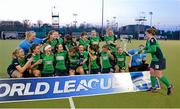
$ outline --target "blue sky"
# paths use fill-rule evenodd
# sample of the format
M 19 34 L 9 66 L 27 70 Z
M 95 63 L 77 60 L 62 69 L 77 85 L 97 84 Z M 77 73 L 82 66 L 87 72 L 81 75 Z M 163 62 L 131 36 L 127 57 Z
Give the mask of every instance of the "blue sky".
M 21 21 L 25 19 L 29 19 L 32 22 L 36 22 L 37 20 L 41 20 L 45 22 L 51 23 L 51 8 L 55 5 L 60 14 L 60 24 L 63 25 L 70 24 L 74 20 L 73 13 L 77 13 L 78 14 L 77 19 L 78 23 L 86 21 L 86 22 L 96 24 L 101 24 L 101 0 L 0 0 L 0 13 L 1 15 L 0 20 L 19 20 Z M 166 29 L 166 28 L 175 29 L 180 29 L 180 0 L 104 0 L 105 2 L 105 13 L 104 20 L 105 18 L 105 23 L 106 25 L 106 20 L 108 20 L 112 21 L 114 16 L 116 17 L 116 20 L 119 24 L 119 26 L 131 24 L 136 24 L 135 19 L 139 16 L 141 12 L 145 12 L 144 16 L 146 16 L 148 20 L 145 24 L 149 24 L 149 17 L 150 17 L 148 13 L 151 11 L 153 12 L 153 25 L 158 26 L 156 27 Z

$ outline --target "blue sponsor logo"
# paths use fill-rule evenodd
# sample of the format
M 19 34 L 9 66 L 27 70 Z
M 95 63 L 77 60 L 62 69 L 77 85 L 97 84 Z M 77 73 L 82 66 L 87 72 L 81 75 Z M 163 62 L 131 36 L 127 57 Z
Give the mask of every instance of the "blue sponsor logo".
M 142 71 L 137 73 L 111 74 L 92 75 L 74 76 L 61 77 L 39 78 L 30 78 L 14 79 L 0 80 L 0 102 L 7 102 L 31 100 L 50 99 L 64 98 L 76 96 L 83 96 L 98 95 L 103 94 L 118 93 L 131 92 L 147 90 L 151 84 L 150 80 L 147 75 L 143 75 Z
M 116 86 L 116 80 L 111 73 L 106 75 L 84 76 L 75 76 L 51 78 L 44 78 L 24 79 L 14 79 L 4 80 L 0 80 L 0 102 L 2 101 L 6 101 L 25 100 L 42 99 L 53 98 L 63 98 L 73 96 L 89 95 L 96 94 L 111 93 L 116 90 L 113 89 L 118 89 L 119 86 Z
M 132 81 L 134 85 L 135 90 L 144 91 L 148 90 L 151 86 L 151 83 L 150 78 L 144 77 L 143 73 L 141 72 L 133 72 L 135 73 L 130 73 Z M 156 87 L 156 88 L 160 88 L 159 82 L 157 80 Z

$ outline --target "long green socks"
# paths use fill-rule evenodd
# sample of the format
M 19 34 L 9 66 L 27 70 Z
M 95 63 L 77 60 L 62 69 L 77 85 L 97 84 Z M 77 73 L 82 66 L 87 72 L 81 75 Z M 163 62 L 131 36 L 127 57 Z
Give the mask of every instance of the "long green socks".
M 152 76 L 150 77 L 151 81 L 152 88 L 155 88 L 157 79 L 156 78 L 155 76 Z
M 163 82 L 166 86 L 168 89 L 170 87 L 170 83 L 168 79 L 164 76 L 163 75 L 160 79 L 162 83 Z
M 165 84 L 165 85 L 168 89 L 170 87 L 170 83 L 168 79 L 164 76 L 163 75 L 160 79 L 161 82 Z M 150 78 L 151 80 L 152 88 L 155 88 L 157 80 L 155 76 L 151 76 Z

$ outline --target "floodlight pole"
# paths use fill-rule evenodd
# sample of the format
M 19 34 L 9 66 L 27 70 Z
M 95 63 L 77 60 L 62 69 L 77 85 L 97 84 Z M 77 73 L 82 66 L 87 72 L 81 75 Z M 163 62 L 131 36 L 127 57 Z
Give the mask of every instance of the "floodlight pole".
M 149 12 L 150 16 L 150 25 L 152 28 L 152 18 L 153 12 Z
M 101 35 L 103 38 L 103 34 L 104 22 L 104 0 L 102 0 L 102 20 L 101 31 Z

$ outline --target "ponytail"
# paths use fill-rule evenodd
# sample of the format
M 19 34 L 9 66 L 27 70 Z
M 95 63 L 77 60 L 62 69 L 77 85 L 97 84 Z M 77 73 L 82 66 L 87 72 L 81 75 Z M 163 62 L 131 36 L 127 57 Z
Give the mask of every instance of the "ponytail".
M 146 32 L 153 35 L 153 36 L 156 35 L 156 28 L 154 27 L 147 29 Z

